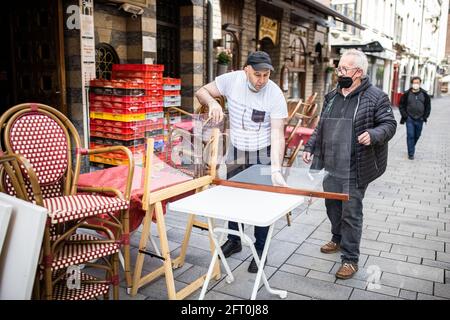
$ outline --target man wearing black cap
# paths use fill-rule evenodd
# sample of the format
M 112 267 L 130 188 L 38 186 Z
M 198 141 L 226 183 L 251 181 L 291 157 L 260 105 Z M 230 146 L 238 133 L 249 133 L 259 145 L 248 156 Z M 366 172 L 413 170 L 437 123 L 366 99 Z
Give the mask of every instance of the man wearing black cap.
M 274 69 L 269 55 L 262 51 L 255 51 L 248 56 L 246 65 L 243 70 L 236 71 L 224 74 L 218 77 L 212 82 L 204 86 L 195 93 L 200 103 L 209 107 L 209 115 L 216 123 L 223 120 L 223 111 L 220 105 L 214 98 L 221 96 L 226 97 L 230 121 L 230 137 L 231 143 L 228 153 L 234 163 L 242 164 L 239 169 L 227 174 L 229 178 L 255 164 L 271 165 L 271 178 L 274 185 L 285 186 L 286 184 L 281 174 L 281 166 L 283 158 L 285 141 L 284 136 L 284 120 L 288 115 L 285 97 L 278 85 L 269 79 L 271 73 Z M 228 235 L 228 240 L 222 247 L 223 254 L 227 257 L 242 250 L 240 238 L 234 235 Z M 262 255 L 269 227 L 255 227 L 255 247 L 260 257 Z M 253 258 L 247 271 L 255 274 L 258 270 L 256 263 Z M 238 230 L 238 225 L 234 222 L 229 222 L 229 229 Z

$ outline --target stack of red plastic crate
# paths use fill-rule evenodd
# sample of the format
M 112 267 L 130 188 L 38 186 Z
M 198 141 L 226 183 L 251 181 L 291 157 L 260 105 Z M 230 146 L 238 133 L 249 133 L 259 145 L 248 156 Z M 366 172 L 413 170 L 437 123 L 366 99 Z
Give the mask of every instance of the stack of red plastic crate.
M 146 138 L 151 137 L 155 139 L 155 150 L 162 150 L 164 143 L 164 114 L 163 109 L 164 105 L 163 82 L 163 77 L 164 65 L 152 64 L 114 64 L 112 71 L 112 78 L 114 79 L 131 80 L 143 83 L 145 87 L 145 100 L 155 106 L 159 107 L 156 111 L 146 113 L 146 120 L 151 124 L 146 126 L 145 135 Z
M 182 79 L 165 77 L 163 80 L 164 103 L 164 107 L 180 107 L 181 105 L 181 80 Z
M 163 65 L 113 65 L 113 80 L 90 80 L 90 147 L 95 148 L 116 145 L 122 145 L 127 147 L 132 151 L 136 163 L 140 164 L 144 162 L 145 148 L 145 137 L 150 136 L 155 137 L 155 146 L 157 150 L 163 148 L 163 128 L 164 124 L 162 78 Z M 109 154 L 94 155 L 90 157 L 90 161 L 98 164 L 119 165 L 127 163 L 126 157 L 121 153 L 107 153 Z M 155 74 L 159 75 L 155 79 L 145 78 Z

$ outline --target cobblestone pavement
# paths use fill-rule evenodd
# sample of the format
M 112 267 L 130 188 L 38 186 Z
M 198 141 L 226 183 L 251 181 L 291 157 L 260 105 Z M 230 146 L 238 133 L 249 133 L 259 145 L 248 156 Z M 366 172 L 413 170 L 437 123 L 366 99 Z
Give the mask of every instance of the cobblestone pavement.
M 265 269 L 272 287 L 288 289 L 288 299 L 419 299 L 450 299 L 450 97 L 432 99 L 431 116 L 417 145 L 416 158 L 412 161 L 407 158 L 405 125 L 399 125 L 396 135 L 390 143 L 389 164 L 385 174 L 369 186 L 364 201 L 364 226 L 361 245 L 360 269 L 352 280 L 337 280 L 334 275 L 340 265 L 339 253 L 328 255 L 320 253 L 319 247 L 331 238 L 330 227 L 326 214 L 323 200 L 316 200 L 306 213 L 304 206 L 294 212 L 292 226 L 288 227 L 284 218 L 278 221 L 268 257 L 268 263 Z M 249 248 L 244 247 L 242 252 L 234 255 L 228 259 L 236 279 L 234 283 L 228 285 L 224 280 L 212 281 L 205 299 L 249 299 L 255 275 L 246 271 L 251 258 Z M 175 271 L 176 287 L 181 288 L 206 271 L 210 261 L 208 232 L 194 229 L 185 265 Z M 174 256 L 179 253 L 187 217 L 182 214 L 169 214 L 167 218 L 169 243 Z M 125 294 L 125 289 L 121 288 L 121 299 L 167 299 L 164 277 L 154 282 L 140 289 L 137 296 L 131 297 Z M 135 232 L 132 238 L 134 264 L 140 233 Z M 149 270 L 161 264 L 158 260 L 149 258 L 143 269 Z M 257 299 L 280 299 L 268 294 L 264 288 L 260 288 Z M 199 290 L 188 299 L 198 299 Z M 254 230 L 247 227 L 247 234 L 252 235 Z M 152 234 L 157 234 L 155 225 Z M 396 109 L 397 120 L 399 115 Z

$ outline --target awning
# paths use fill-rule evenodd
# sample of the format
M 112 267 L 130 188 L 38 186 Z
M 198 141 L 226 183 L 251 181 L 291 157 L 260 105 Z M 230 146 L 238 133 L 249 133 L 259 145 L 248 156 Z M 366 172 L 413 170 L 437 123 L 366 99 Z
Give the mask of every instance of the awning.
M 297 3 L 305 5 L 314 9 L 326 15 L 334 17 L 337 20 L 349 25 L 353 26 L 362 30 L 365 30 L 366 28 L 336 11 L 331 8 L 326 6 L 319 2 L 314 0 L 295 0 L 294 3 Z
M 361 25 L 329 7 L 322 4 L 317 1 L 313 0 L 295 0 L 291 1 L 281 0 L 260 0 L 283 8 L 293 10 L 295 14 L 295 10 L 305 11 L 298 7 L 298 5 L 302 5 L 312 9 L 325 15 L 330 16 L 339 21 L 345 24 L 347 24 L 363 30 L 367 29 Z
M 333 48 L 337 48 L 350 49 L 354 48 L 355 49 L 359 49 L 364 52 L 370 53 L 377 52 L 382 52 L 386 50 L 383 47 L 378 41 L 374 41 L 366 44 L 359 44 L 339 45 L 332 45 Z

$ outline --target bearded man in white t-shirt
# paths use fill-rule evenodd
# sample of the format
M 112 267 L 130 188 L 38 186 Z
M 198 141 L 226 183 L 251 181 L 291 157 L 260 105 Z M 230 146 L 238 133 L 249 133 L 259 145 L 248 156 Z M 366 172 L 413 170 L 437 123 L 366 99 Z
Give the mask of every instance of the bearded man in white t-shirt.
M 262 51 L 257 51 L 250 54 L 243 70 L 227 73 L 217 77 L 214 81 L 204 86 L 196 92 L 196 96 L 201 104 L 209 106 L 209 115 L 216 123 L 222 121 L 224 115 L 222 108 L 215 98 L 221 96 L 226 97 L 230 121 L 230 146 L 228 151 L 229 159 L 240 164 L 239 169 L 227 174 L 229 178 L 255 164 L 271 165 L 271 179 L 274 186 L 287 186 L 281 173 L 281 167 L 283 159 L 285 142 L 284 135 L 284 121 L 288 116 L 286 100 L 279 86 L 269 79 L 271 73 L 274 69 L 269 55 Z M 234 235 L 228 235 L 228 240 L 222 247 L 223 254 L 227 257 L 242 250 L 240 238 Z M 268 227 L 255 227 L 255 248 L 261 257 L 267 235 Z M 256 263 L 253 258 L 247 271 L 255 274 L 258 270 Z M 238 225 L 234 222 L 229 222 L 229 229 L 238 230 Z

